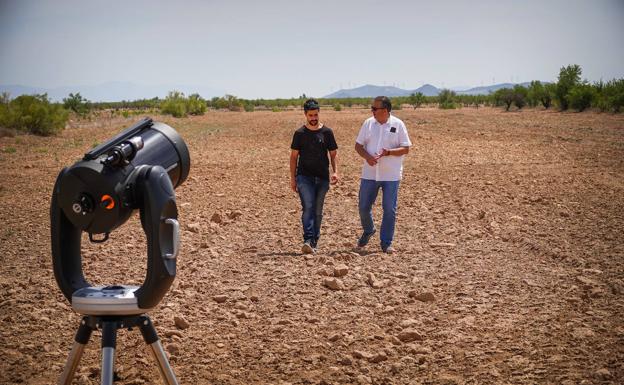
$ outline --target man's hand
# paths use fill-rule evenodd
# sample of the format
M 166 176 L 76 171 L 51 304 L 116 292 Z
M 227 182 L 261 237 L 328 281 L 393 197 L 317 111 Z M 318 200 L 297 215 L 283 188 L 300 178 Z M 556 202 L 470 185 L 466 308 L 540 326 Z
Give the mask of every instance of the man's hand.
M 366 157 L 366 161 L 370 166 L 374 166 L 376 165 L 379 158 L 378 156 L 372 156 L 368 155 L 370 156 Z
M 295 178 L 291 178 L 290 181 L 290 186 L 293 192 L 297 193 L 298 191 L 296 180 Z
M 336 184 L 338 183 L 340 178 L 339 179 L 338 173 L 334 172 L 331 176 L 330 180 L 330 184 Z

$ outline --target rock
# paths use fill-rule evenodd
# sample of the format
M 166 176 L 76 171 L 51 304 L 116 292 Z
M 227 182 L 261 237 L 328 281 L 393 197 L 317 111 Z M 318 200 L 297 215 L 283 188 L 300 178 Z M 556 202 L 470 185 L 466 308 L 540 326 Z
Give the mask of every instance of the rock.
M 437 243 L 430 243 L 430 246 L 433 247 L 442 247 L 449 248 L 453 248 L 457 245 L 455 243 L 439 242 Z
M 172 355 L 176 355 L 180 350 L 180 346 L 176 343 L 171 343 L 166 346 L 166 350 Z
M 329 341 L 334 342 L 338 340 L 342 337 L 340 334 L 335 334 L 329 337 Z
M 385 361 L 389 358 L 388 357 L 384 352 L 379 352 L 381 353 L 378 353 L 369 358 L 368 361 L 372 363 L 378 363 L 384 361 Z
M 186 319 L 182 316 L 174 316 L 174 322 L 176 326 L 177 327 L 182 330 L 187 329 L 190 325 Z
M 211 218 L 211 222 L 219 224 L 221 224 L 223 223 L 223 219 L 219 213 L 214 213 Z
M 336 278 L 325 278 L 323 281 L 323 286 L 324 286 L 332 290 L 343 290 L 344 288 L 342 281 Z
M 435 301 L 435 297 L 433 293 L 429 292 L 425 292 L 417 294 L 414 290 L 408 293 L 409 297 L 410 297 L 422 302 L 433 302 Z
M 609 370 L 605 368 L 600 368 L 602 369 L 598 369 L 595 373 L 595 376 L 597 379 L 605 381 L 611 379 L 612 375 L 610 371 Z
M 405 329 L 398 334 L 397 337 L 400 341 L 404 342 L 408 342 L 417 341 L 423 340 L 423 336 L 419 332 L 414 329 L 408 328 L 409 329 Z
M 424 346 L 413 344 L 411 344 L 409 350 L 408 350 L 410 354 L 415 355 L 428 355 L 432 353 L 432 352 L 431 348 Z
M 217 295 L 212 297 L 215 302 L 219 303 L 223 303 L 227 301 L 228 297 L 227 295 Z
M 350 357 L 346 356 L 343 356 L 339 361 L 339 363 L 343 365 L 348 366 L 352 365 L 352 361 Z
M 180 331 L 176 330 L 166 330 L 164 333 L 165 336 L 168 337 L 177 336 L 181 338 L 183 337 L 183 335 Z
M 233 220 L 241 216 L 242 216 L 242 212 L 238 210 L 235 210 L 227 213 L 227 217 L 232 220 Z
M 195 233 L 199 233 L 201 231 L 201 227 L 199 223 L 188 223 L 190 224 L 186 224 L 186 229 L 191 232 Z
M 370 272 L 367 274 L 367 278 L 366 282 L 372 287 L 375 288 L 379 288 L 383 287 L 383 282 L 379 281 L 372 272 Z
M 333 275 L 336 277 L 342 277 L 346 275 L 347 275 L 349 269 L 348 268 L 345 264 L 340 264 L 334 267 Z
M 373 356 L 372 354 L 364 351 L 360 351 L 356 350 L 357 351 L 353 351 L 352 356 L 357 359 L 363 359 L 370 360 Z
M 401 322 L 400 325 L 403 328 L 408 328 L 414 326 L 419 325 L 419 323 L 417 320 L 413 319 L 408 319 Z

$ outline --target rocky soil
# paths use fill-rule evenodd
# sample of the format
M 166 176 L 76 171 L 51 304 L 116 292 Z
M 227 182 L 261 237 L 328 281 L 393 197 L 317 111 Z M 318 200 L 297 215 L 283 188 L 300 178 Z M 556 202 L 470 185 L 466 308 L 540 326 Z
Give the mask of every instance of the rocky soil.
M 394 255 L 381 254 L 376 238 L 363 252 L 353 249 L 360 232 L 357 197 L 361 161 L 352 147 L 361 122 L 370 115 L 366 110 L 321 111 L 321 118 L 337 135 L 342 181 L 328 193 L 319 252 L 314 255 L 301 255 L 300 203 L 289 189 L 288 160 L 292 131 L 302 123 L 302 111 L 208 112 L 205 116 L 180 119 L 156 116 L 180 131 L 191 149 L 192 167 L 188 181 L 176 190 L 182 228 L 182 247 L 175 284 L 152 316 L 181 384 L 618 384 L 624 381 L 624 115 L 538 111 L 504 112 L 494 108 L 450 110 L 427 109 L 395 111 L 406 123 L 414 145 L 406 161 L 400 192 Z M 80 319 L 57 288 L 51 268 L 49 214 L 50 194 L 58 171 L 79 159 L 85 151 L 139 119 L 104 119 L 75 122 L 58 137 L 0 137 L 0 384 L 55 384 L 64 364 Z M 102 245 L 83 242 L 84 270 L 92 284 L 141 284 L 145 273 L 145 241 L 137 215 Z M 117 371 L 122 385 L 160 383 L 159 374 L 146 351 L 138 330 L 118 332 Z M 75 384 L 99 384 L 99 333 L 94 333 L 79 366 Z M 381 218 L 378 201 L 374 217 Z

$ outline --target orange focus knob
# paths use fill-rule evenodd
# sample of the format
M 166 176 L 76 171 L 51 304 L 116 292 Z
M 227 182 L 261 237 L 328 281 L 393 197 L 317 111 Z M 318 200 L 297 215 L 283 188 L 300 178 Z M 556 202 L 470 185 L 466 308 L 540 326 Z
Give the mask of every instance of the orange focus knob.
M 109 210 L 114 208 L 115 206 L 115 202 L 113 198 L 109 195 L 106 194 L 101 197 L 101 204 L 104 208 Z

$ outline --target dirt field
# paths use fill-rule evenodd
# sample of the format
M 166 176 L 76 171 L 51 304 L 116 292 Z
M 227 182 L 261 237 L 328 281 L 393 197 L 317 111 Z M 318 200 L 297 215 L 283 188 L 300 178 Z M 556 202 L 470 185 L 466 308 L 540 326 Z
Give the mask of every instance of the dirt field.
M 310 257 L 301 255 L 300 202 L 289 189 L 288 160 L 292 131 L 302 123 L 303 112 L 208 112 L 205 116 L 182 119 L 159 117 L 181 132 L 191 149 L 192 167 L 189 180 L 176 191 L 182 227 L 182 248 L 175 285 L 152 316 L 181 384 L 623 384 L 624 378 L 624 115 L 535 111 L 509 112 L 467 108 L 450 112 L 433 109 L 395 111 L 406 123 L 414 146 L 407 157 L 400 192 L 394 256 L 380 253 L 377 238 L 361 253 L 353 248 L 360 232 L 357 199 L 361 163 L 352 146 L 361 122 L 370 115 L 366 110 L 321 111 L 321 120 L 334 129 L 339 146 L 341 183 L 328 192 L 319 253 Z M 76 123 L 55 138 L 21 136 L 0 140 L 0 384 L 53 384 L 59 378 L 80 319 L 61 294 L 53 277 L 50 254 L 49 201 L 53 184 L 61 168 L 72 164 L 94 145 L 133 123 L 137 119 Z M 93 284 L 141 284 L 145 273 L 145 240 L 136 215 L 102 246 L 83 241 L 84 271 Z M 119 332 L 116 364 L 121 384 L 161 383 L 137 330 Z M 99 384 L 100 334 L 95 332 L 78 369 L 76 384 Z M 182 317 L 190 327 L 179 329 L 173 317 Z M 378 224 L 381 212 L 378 201 L 374 212 Z

